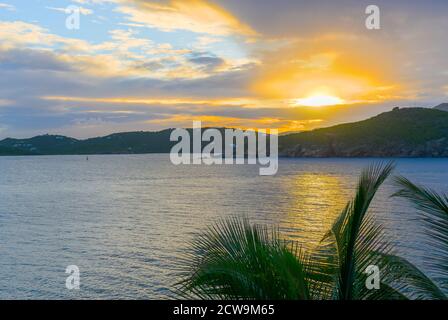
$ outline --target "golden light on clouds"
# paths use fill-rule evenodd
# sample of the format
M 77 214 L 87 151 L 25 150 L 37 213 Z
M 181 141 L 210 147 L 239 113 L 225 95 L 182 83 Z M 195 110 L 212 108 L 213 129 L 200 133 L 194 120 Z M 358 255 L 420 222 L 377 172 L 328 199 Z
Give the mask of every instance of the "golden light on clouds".
M 124 4 L 119 8 L 120 12 L 128 16 L 132 22 L 145 26 L 154 27 L 164 31 L 182 30 L 186 30 L 199 33 L 204 33 L 223 36 L 232 35 L 255 36 L 256 32 L 249 26 L 238 20 L 234 15 L 218 5 L 204 0 L 173 0 L 163 3 L 149 1 L 135 0 L 130 2 L 137 6 L 129 6 L 127 2 L 121 1 Z
M 158 128 L 173 127 L 190 127 L 193 121 L 203 121 L 203 126 L 216 127 L 227 127 L 243 129 L 266 128 L 276 128 L 280 133 L 309 130 L 320 126 L 324 120 L 319 118 L 320 114 L 304 119 L 297 119 L 286 116 L 261 116 L 245 117 L 214 115 L 207 115 L 208 112 L 213 112 L 214 107 L 235 107 L 235 111 L 240 108 L 247 109 L 262 109 L 270 106 L 262 101 L 249 98 L 198 99 L 192 98 L 127 98 L 123 97 L 111 98 L 77 97 L 63 96 L 44 96 L 40 99 L 51 101 L 58 101 L 70 103 L 75 107 L 79 104 L 88 103 L 92 110 L 84 111 L 93 114 L 97 113 L 100 114 L 106 112 L 112 114 L 138 114 L 143 112 L 142 110 L 138 111 L 128 111 L 121 108 L 127 105 L 163 106 L 176 108 L 181 113 L 175 114 L 169 113 L 165 114 L 158 114 L 164 117 L 144 121 L 145 124 L 153 125 Z M 185 114 L 180 111 L 187 105 L 191 108 L 199 107 L 197 108 L 206 114 Z M 293 106 L 285 104 L 285 108 L 289 108 Z M 96 108 L 95 104 L 99 104 Z
M 296 120 L 266 117 L 253 119 L 248 118 L 244 119 L 236 117 L 204 115 L 200 116 L 184 114 L 171 115 L 167 114 L 165 118 L 161 119 L 155 119 L 146 121 L 146 123 L 163 127 L 169 126 L 182 127 L 186 128 L 191 127 L 193 121 L 201 121 L 203 127 L 225 127 L 246 130 L 266 129 L 275 128 L 280 133 L 308 130 L 317 126 L 323 121 L 322 119 Z
M 101 103 L 111 104 L 150 105 L 190 105 L 229 106 L 242 106 L 253 107 L 262 102 L 249 98 L 225 98 L 207 99 L 184 97 L 175 98 L 165 97 L 144 98 L 122 97 L 84 97 L 62 96 L 43 96 L 42 99 L 45 100 L 55 101 L 76 102 Z
M 254 83 L 252 88 L 256 93 L 265 98 L 288 99 L 297 99 L 297 104 L 310 106 L 325 105 L 361 102 L 366 102 L 372 100 L 377 93 L 380 82 L 366 72 L 357 74 L 346 71 L 330 69 L 325 71 L 321 70 L 304 70 L 300 68 L 296 68 L 292 65 L 286 70 L 281 70 L 269 72 Z
M 390 60 L 392 55 L 389 48 L 383 46 L 377 47 L 378 43 L 370 42 L 366 39 L 343 34 L 337 36 L 327 36 L 323 34 L 313 39 L 298 40 L 289 44 L 278 50 L 268 52 L 260 58 L 263 62 L 257 77 L 251 87 L 253 93 L 267 99 L 288 99 L 290 106 L 323 106 L 361 103 L 382 102 L 388 97 L 396 95 L 399 85 L 394 77 L 395 69 Z

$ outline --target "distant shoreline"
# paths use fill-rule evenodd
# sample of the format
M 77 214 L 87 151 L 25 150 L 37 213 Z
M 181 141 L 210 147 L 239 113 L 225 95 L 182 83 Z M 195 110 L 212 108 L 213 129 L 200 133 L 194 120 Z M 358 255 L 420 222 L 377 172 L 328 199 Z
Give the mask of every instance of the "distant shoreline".
M 391 111 L 383 113 L 366 120 L 303 132 L 279 136 L 279 155 L 283 157 L 298 158 L 448 158 L 448 112 L 443 110 L 423 108 L 395 108 Z M 81 140 L 59 135 L 44 135 L 26 139 L 16 139 L 8 138 L 0 141 L 0 156 L 72 155 L 79 155 L 160 154 L 169 153 L 177 142 L 170 139 L 173 128 L 157 132 L 148 132 L 142 131 L 118 133 L 107 136 Z M 216 128 L 221 131 L 225 128 Z M 203 147 L 208 143 L 203 143 Z
M 307 156 L 295 156 L 279 155 L 278 158 L 281 159 L 448 159 L 448 156 L 317 156 L 313 157 Z M 77 156 L 81 157 L 108 156 L 129 156 L 136 155 L 134 156 L 153 155 L 169 155 L 169 152 L 160 153 L 156 152 L 150 153 L 101 153 L 79 154 L 38 154 L 22 155 L 0 155 L 0 158 L 15 157 L 66 157 Z

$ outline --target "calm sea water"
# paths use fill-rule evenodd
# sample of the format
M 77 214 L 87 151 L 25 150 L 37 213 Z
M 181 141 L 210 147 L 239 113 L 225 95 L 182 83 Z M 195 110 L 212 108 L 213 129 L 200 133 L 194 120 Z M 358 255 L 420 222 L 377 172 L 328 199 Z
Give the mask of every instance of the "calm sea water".
M 0 298 L 51 299 L 93 298 L 98 299 L 139 299 L 170 298 L 172 285 L 178 280 L 176 266 L 189 241 L 217 219 L 232 216 L 249 216 L 253 222 L 279 225 L 285 237 L 298 240 L 310 248 L 317 242 L 353 193 L 360 170 L 375 159 L 281 159 L 278 175 L 271 177 L 258 176 L 258 166 L 173 166 L 166 155 L 120 155 L 116 156 L 91 156 L 88 162 L 83 156 L 9 157 L 0 158 Z M 385 227 L 398 246 L 400 254 L 417 264 L 421 264 L 421 252 L 427 250 L 423 245 L 415 220 L 416 214 L 406 203 L 388 198 L 394 189 L 388 182 L 380 191 L 372 207 L 378 219 Z M 397 161 L 397 172 L 441 191 L 448 191 L 448 159 L 402 159 Z M 81 288 L 78 292 L 65 289 L 65 270 L 68 265 L 78 265 L 81 275 Z

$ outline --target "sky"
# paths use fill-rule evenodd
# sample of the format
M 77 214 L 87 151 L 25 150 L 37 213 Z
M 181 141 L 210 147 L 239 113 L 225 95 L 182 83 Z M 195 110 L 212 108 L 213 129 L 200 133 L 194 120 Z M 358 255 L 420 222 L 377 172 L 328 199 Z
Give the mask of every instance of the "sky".
M 81 138 L 105 135 L 116 132 L 148 130 L 192 126 L 192 121 L 203 121 L 203 126 L 236 127 L 246 129 L 272 128 L 285 132 L 306 130 L 364 119 L 396 107 L 430 107 L 448 101 L 448 0 L 328 0 L 316 1 L 294 0 L 71 0 L 0 0 L 0 138 L 11 137 L 23 138 L 43 134 L 60 134 Z M 373 4 L 380 9 L 380 29 L 371 30 L 365 27 L 366 7 Z M 79 28 L 70 28 L 66 23 L 73 13 L 66 10 L 71 5 L 79 9 Z

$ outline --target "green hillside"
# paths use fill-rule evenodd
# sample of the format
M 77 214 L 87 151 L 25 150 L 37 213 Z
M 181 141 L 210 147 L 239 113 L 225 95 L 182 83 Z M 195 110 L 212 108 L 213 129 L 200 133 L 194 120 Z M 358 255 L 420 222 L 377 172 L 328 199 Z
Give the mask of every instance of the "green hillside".
M 160 153 L 169 152 L 171 148 L 171 144 L 169 138 L 171 130 L 165 130 L 158 132 L 138 132 L 118 133 L 107 136 L 81 140 L 58 135 L 44 135 L 35 137 L 28 139 L 12 139 L 10 138 L 0 141 L 0 147 L 5 149 L 5 155 L 9 150 L 9 154 L 21 154 L 26 153 L 46 155 L 88 154 L 114 154 L 137 153 Z
M 443 103 L 435 107 L 433 108 L 436 109 L 443 111 L 448 111 L 448 103 Z
M 0 146 L 0 156 L 4 156 L 15 155 L 19 156 L 20 155 L 32 155 L 35 153 L 20 150 L 14 149 L 16 148 L 11 148 Z
M 417 108 L 406 108 L 393 110 L 363 121 L 339 125 L 285 136 L 280 138 L 280 149 L 286 156 L 313 157 L 329 157 L 334 156 L 338 157 L 379 156 L 448 156 L 448 112 L 433 109 Z

